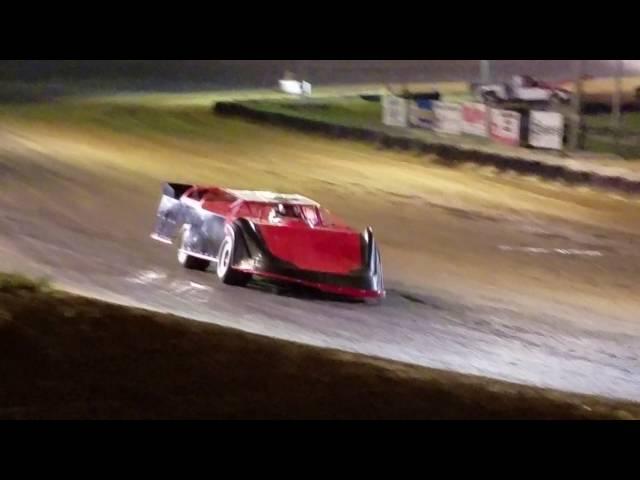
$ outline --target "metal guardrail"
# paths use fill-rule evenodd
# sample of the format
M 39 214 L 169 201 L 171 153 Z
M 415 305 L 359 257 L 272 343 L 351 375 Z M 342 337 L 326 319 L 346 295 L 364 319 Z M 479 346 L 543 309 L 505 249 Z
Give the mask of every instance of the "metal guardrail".
M 612 137 L 617 135 L 623 138 L 634 138 L 640 140 L 640 131 L 636 129 L 630 129 L 626 128 L 616 129 L 611 127 L 591 126 L 584 126 L 583 128 L 586 134 L 599 135 Z

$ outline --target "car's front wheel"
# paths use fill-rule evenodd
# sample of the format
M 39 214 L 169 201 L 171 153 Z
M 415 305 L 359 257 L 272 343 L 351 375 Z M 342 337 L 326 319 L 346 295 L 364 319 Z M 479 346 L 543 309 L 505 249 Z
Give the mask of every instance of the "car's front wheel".
M 246 285 L 251 280 L 251 275 L 247 273 L 236 270 L 232 268 L 234 261 L 234 254 L 235 250 L 234 237 L 228 234 L 223 241 L 220 247 L 216 271 L 218 278 L 224 283 L 229 285 L 242 286 Z
M 500 103 L 500 99 L 496 93 L 492 91 L 486 91 L 488 92 L 483 92 L 481 97 L 484 104 L 493 105 Z
M 564 98 L 557 94 L 552 94 L 549 100 L 549 105 L 553 108 L 557 108 L 555 109 L 562 107 L 566 102 Z

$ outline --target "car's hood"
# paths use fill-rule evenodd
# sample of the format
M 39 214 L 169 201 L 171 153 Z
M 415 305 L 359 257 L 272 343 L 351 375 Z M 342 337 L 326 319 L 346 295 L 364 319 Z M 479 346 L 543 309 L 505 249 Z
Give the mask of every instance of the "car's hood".
M 273 255 L 301 269 L 329 273 L 346 274 L 362 267 L 361 235 L 353 231 L 345 229 L 308 228 L 298 226 L 276 225 L 264 223 L 258 226 L 267 247 Z

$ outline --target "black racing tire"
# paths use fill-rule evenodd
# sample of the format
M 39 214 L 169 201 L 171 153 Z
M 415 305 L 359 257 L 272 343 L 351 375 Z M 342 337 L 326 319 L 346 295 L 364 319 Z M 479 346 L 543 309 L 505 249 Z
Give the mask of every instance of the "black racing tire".
M 488 91 L 490 92 L 486 92 L 482 93 L 481 97 L 483 102 L 484 103 L 488 105 L 496 105 L 500 103 L 500 99 L 499 98 L 495 93 L 496 92 Z
M 202 271 L 206 271 L 210 265 L 210 261 L 190 255 L 182 251 L 183 249 L 189 234 L 189 229 L 183 229 L 180 244 L 177 255 L 178 261 L 184 268 L 192 270 Z
M 570 98 L 565 98 L 558 94 L 553 93 L 551 96 L 548 103 L 551 108 L 555 109 L 559 109 L 567 106 L 570 102 Z
M 563 104 L 563 100 L 558 95 L 554 94 L 552 94 L 549 100 L 549 104 L 551 107 L 558 108 L 562 106 Z
M 216 271 L 218 277 L 224 284 L 236 286 L 245 286 L 251 279 L 252 275 L 245 272 L 239 271 L 232 268 L 235 257 L 235 240 L 233 235 L 227 234 L 224 239 L 219 249 L 217 266 Z

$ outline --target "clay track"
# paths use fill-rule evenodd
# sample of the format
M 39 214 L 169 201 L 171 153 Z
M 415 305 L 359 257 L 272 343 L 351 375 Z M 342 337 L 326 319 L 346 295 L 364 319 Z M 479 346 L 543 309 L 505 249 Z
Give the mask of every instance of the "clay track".
M 149 195 L 154 182 L 141 189 L 119 179 L 100 176 L 69 165 L 8 133 L 0 139 L 0 257 L 2 270 L 49 276 L 68 289 L 118 302 L 134 304 L 269 335 L 420 364 L 567 390 L 640 400 L 640 327 L 635 318 L 634 280 L 638 277 L 638 256 L 633 253 L 639 236 L 575 225 L 557 225 L 538 220 L 529 232 L 514 234 L 517 222 L 479 215 L 462 207 L 445 206 L 436 202 L 420 206 L 422 214 L 428 215 L 434 230 L 462 232 L 471 244 L 460 258 L 486 270 L 487 279 L 506 274 L 501 262 L 516 262 L 524 257 L 526 265 L 540 265 L 533 271 L 551 290 L 566 291 L 566 303 L 555 303 L 527 288 L 518 289 L 518 280 L 505 278 L 503 283 L 512 283 L 513 291 L 496 291 L 491 295 L 474 295 L 464 276 L 446 283 L 439 280 L 429 289 L 410 280 L 420 274 L 401 262 L 402 256 L 393 252 L 410 244 L 404 236 L 388 231 L 381 247 L 391 252 L 386 260 L 388 299 L 376 307 L 318 297 L 309 293 L 281 290 L 270 284 L 255 284 L 246 289 L 219 285 L 214 274 L 185 271 L 176 264 L 175 251 L 148 239 L 159 195 Z M 612 301 L 610 316 L 581 299 L 591 294 L 585 270 L 606 282 L 617 277 L 631 292 L 623 304 Z M 493 244 L 491 252 L 474 249 L 472 232 L 489 237 L 500 229 L 500 244 Z M 529 237 L 538 252 L 524 251 L 522 235 Z M 565 276 L 544 270 L 554 262 L 567 272 Z M 375 210 L 375 216 L 393 215 L 394 207 L 390 204 L 387 211 Z M 437 275 L 435 252 L 433 272 L 421 272 L 433 278 Z M 607 298 L 595 298 L 600 307 Z M 588 238 L 581 243 L 574 238 Z

